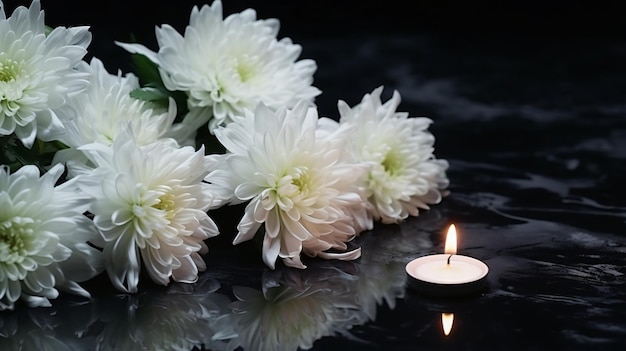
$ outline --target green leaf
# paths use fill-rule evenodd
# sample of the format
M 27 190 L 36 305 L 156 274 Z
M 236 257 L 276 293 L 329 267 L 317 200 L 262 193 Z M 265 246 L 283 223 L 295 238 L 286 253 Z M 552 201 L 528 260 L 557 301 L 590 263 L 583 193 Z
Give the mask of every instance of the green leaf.
M 140 83 L 143 88 L 136 89 L 131 92 L 131 97 L 142 100 L 156 103 L 160 106 L 164 107 L 168 107 L 168 97 L 172 97 L 175 101 L 178 109 L 177 112 L 176 122 L 180 122 L 188 111 L 186 103 L 187 99 L 185 92 L 179 91 L 171 91 L 166 88 L 163 82 L 157 65 L 145 56 L 140 54 L 131 54 L 135 73 L 139 79 Z
M 8 165 L 13 172 L 25 165 L 33 165 L 37 166 L 42 174 L 47 171 L 47 167 L 51 165 L 54 156 L 57 151 L 68 147 L 63 144 L 55 141 L 51 142 L 46 142 L 36 139 L 34 145 L 30 148 L 25 147 L 15 135 L 11 135 L 0 137 L 0 164 Z
M 133 98 L 146 101 L 155 102 L 164 101 L 167 105 L 168 94 L 160 89 L 152 87 L 145 87 L 143 88 L 138 88 L 134 89 L 130 92 L 130 96 Z
M 177 116 L 175 121 L 180 122 L 188 111 L 187 104 L 187 96 L 185 92 L 181 91 L 171 91 L 166 88 L 161 77 L 157 64 L 153 62 L 144 55 L 140 54 L 131 54 L 133 68 L 133 72 L 138 78 L 142 87 L 131 91 L 130 96 L 137 99 L 155 103 L 162 107 L 168 107 L 168 97 L 174 98 L 177 108 Z
M 157 64 L 156 64 L 150 60 L 145 56 L 140 54 L 132 54 L 131 57 L 133 64 L 134 72 L 138 77 L 142 85 L 152 86 L 165 88 L 159 72 Z

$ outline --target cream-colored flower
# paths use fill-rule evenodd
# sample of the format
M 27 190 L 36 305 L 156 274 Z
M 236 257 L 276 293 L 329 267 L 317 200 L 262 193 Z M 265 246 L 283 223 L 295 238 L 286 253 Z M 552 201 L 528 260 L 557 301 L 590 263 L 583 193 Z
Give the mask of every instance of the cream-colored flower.
M 158 65 L 164 83 L 168 90 L 187 92 L 190 112 L 200 108 L 208 120 L 212 117 L 209 124 L 210 130 L 227 123 L 236 115 L 241 115 L 245 109 L 254 109 L 260 101 L 272 110 L 282 106 L 293 107 L 299 100 L 305 100 L 312 104 L 313 100 L 321 91 L 311 86 L 316 68 L 315 62 L 309 59 L 297 61 L 301 51 L 301 46 L 293 44 L 289 38 L 277 39 L 279 23 L 276 19 L 257 20 L 255 11 L 251 9 L 224 18 L 222 12 L 222 2 L 217 0 L 213 4 L 193 8 L 188 25 L 183 36 L 167 23 L 156 29 L 156 38 L 160 47 L 157 53 L 142 45 L 117 43 L 129 52 L 142 54 Z
M 213 155 L 215 168 L 206 179 L 218 192 L 232 204 L 248 202 L 245 213 L 238 226 L 239 233 L 234 240 L 234 245 L 252 239 L 260 227 L 264 225 L 263 259 L 267 266 L 274 268 L 276 259 L 280 257 L 289 266 L 305 268 L 300 258 L 301 253 L 326 258 L 353 259 L 360 257 L 360 250 L 329 253 L 330 249 L 346 251 L 347 243 L 357 235 L 352 207 L 364 206 L 366 202 L 354 184 L 365 168 L 339 162 L 343 144 L 340 138 L 318 138 L 316 131 L 318 118 L 316 110 L 303 102 L 291 110 L 282 108 L 275 112 L 262 105 L 231 123 L 215 130 L 215 135 L 229 152 L 223 155 Z
M 96 245 L 103 248 L 107 271 L 114 286 L 122 291 L 137 292 L 140 269 L 142 265 L 154 282 L 165 285 L 172 279 L 179 282 L 195 282 L 199 272 L 207 268 L 200 254 L 209 251 L 203 240 L 218 234 L 218 229 L 206 212 L 214 205 L 213 197 L 203 179 L 208 173 L 208 161 L 202 148 L 196 152 L 192 147 L 179 147 L 173 140 L 165 139 L 140 147 L 135 144 L 133 136 L 128 133 L 118 135 L 110 148 L 97 142 L 80 148 L 98 168 L 79 174 L 76 178 L 81 188 L 92 197 L 89 210 L 94 216 L 93 220 L 103 237 Z
M 449 182 L 446 173 L 448 162 L 434 157 L 434 137 L 428 130 L 431 120 L 427 118 L 409 117 L 407 112 L 395 112 L 400 103 L 400 95 L 396 90 L 391 99 L 383 104 L 380 97 L 384 87 L 379 87 L 371 93 L 364 96 L 361 103 L 351 108 L 344 101 L 339 101 L 338 107 L 341 117 L 338 123 L 326 119 L 323 124 L 325 129 L 331 130 L 342 125 L 352 125 L 356 129 L 348 136 L 347 153 L 348 161 L 369 164 L 370 170 L 360 178 L 359 182 L 372 206 L 370 212 L 373 218 L 384 223 L 397 223 L 410 216 L 417 216 L 420 209 L 429 209 L 429 205 L 440 203 Z
M 91 35 L 87 27 L 77 27 L 73 28 L 57 27 L 47 35 L 39 0 L 34 0 L 29 8 L 20 6 L 7 18 L 1 1 L 0 6 L 0 136 L 15 133 L 25 146 L 31 147 L 36 137 L 46 141 L 56 139 L 63 131 L 63 125 L 57 116 L 64 114 L 66 100 L 71 96 L 84 90 L 88 85 L 87 74 L 74 68 L 85 64 L 82 59 L 91 40 Z
M 0 310 L 12 309 L 17 299 L 22 299 L 32 306 L 50 306 L 49 299 L 55 299 L 59 293 L 57 288 L 87 297 L 89 293 L 78 285 L 103 271 L 102 254 L 87 243 L 97 236 L 94 225 L 84 214 L 88 198 L 74 189 L 72 182 L 54 187 L 64 170 L 61 165 L 55 166 L 42 176 L 36 166 L 28 165 L 9 175 L 7 167 L 0 167 Z

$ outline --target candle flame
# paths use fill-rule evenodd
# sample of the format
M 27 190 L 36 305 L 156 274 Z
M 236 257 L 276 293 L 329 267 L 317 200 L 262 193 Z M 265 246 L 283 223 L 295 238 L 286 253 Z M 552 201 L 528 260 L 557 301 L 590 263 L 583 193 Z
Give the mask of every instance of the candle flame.
M 453 324 L 454 318 L 454 314 L 452 313 L 442 313 L 442 324 L 444 335 L 447 336 L 450 334 Z
M 444 253 L 447 254 L 456 254 L 457 250 L 457 237 L 456 228 L 454 224 L 451 224 L 448 230 L 446 240 Z

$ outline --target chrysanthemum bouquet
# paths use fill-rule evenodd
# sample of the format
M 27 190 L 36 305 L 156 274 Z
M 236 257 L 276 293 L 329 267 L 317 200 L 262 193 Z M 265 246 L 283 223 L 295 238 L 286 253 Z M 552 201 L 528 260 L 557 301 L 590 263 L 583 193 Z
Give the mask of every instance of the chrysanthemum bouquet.
M 365 95 L 356 107 L 339 100 L 337 118 L 319 117 L 313 100 L 322 92 L 312 86 L 316 65 L 313 60 L 299 58 L 302 48 L 287 38 L 277 39 L 279 23 L 276 19 L 259 20 L 252 9 L 224 17 L 220 0 L 191 11 L 190 21 L 183 34 L 166 24 L 156 29 L 157 52 L 137 43 L 119 43 L 142 69 L 135 73 L 109 73 L 99 59 L 84 60 L 92 37 L 88 27 L 47 28 L 39 0 L 34 0 L 29 8 L 20 6 L 10 16 L 0 9 L 0 277 L 0 309 L 12 309 L 20 298 L 33 306 L 49 305 L 59 290 L 90 296 L 79 284 L 106 271 L 112 284 L 121 291 L 136 293 L 142 268 L 155 283 L 194 282 L 206 267 L 202 255 L 208 252 L 207 240 L 220 232 L 210 215 L 217 207 L 245 204 L 233 245 L 262 235 L 262 260 L 273 270 L 278 260 L 289 267 L 304 268 L 302 254 L 328 259 L 356 260 L 362 251 L 346 244 L 364 231 L 372 229 L 374 222 L 397 223 L 441 201 L 448 185 L 446 161 L 433 157 L 434 136 L 427 130 L 432 121 L 396 111 L 401 101 L 397 92 L 386 102 L 381 101 L 382 86 Z M 209 131 L 207 141 L 197 137 L 199 131 Z

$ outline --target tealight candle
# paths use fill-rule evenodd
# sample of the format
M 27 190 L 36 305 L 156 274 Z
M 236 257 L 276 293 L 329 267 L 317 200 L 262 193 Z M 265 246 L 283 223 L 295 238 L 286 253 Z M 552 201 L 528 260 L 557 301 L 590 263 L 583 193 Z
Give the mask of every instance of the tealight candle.
M 406 266 L 406 271 L 408 275 L 408 282 L 410 286 L 425 294 L 444 297 L 475 293 L 483 289 L 486 284 L 486 278 L 488 271 L 487 265 L 481 261 L 471 257 L 456 254 L 457 250 L 456 229 L 453 223 L 449 228 L 446 239 L 444 254 L 430 255 L 418 258 L 410 262 Z

